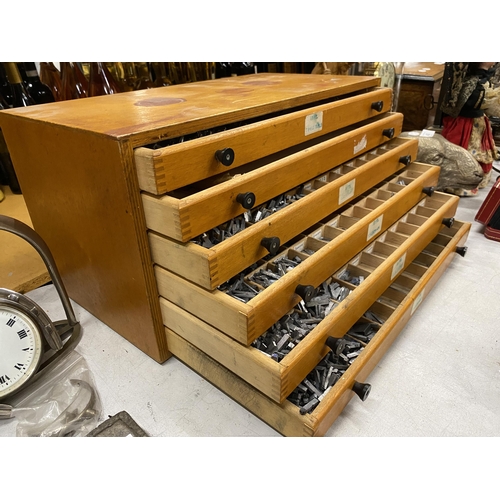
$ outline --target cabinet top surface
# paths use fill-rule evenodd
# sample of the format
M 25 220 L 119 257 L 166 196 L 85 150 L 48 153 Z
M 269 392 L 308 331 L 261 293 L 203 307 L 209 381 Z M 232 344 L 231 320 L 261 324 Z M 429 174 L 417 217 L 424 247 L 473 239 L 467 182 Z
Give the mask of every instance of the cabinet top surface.
M 403 77 L 404 79 L 437 80 L 443 77 L 444 71 L 445 63 L 425 62 L 409 62 L 404 64 Z
M 159 139 L 204 129 L 280 111 L 353 92 L 376 87 L 379 83 L 379 78 L 359 76 L 263 73 L 212 80 L 82 99 L 52 103 L 8 110 L 0 112 L 0 126 L 12 116 L 83 130 L 120 139 L 136 136 L 157 134 Z

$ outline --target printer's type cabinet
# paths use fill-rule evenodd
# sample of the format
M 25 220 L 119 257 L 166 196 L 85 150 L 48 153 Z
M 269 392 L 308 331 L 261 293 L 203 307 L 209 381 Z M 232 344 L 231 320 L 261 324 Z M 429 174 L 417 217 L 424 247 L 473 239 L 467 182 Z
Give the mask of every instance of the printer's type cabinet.
M 356 392 L 363 400 L 370 391 L 365 379 L 466 240 L 470 225 L 453 220 L 459 198 L 434 191 L 440 168 L 415 162 L 418 141 L 399 137 L 404 117 L 391 111 L 392 90 L 378 87 L 378 78 L 357 76 L 257 74 L 50 104 L 0 112 L 0 121 L 35 229 L 52 250 L 70 297 L 159 363 L 175 355 L 284 435 L 323 435 Z M 361 325 L 375 333 L 367 337 L 355 330 Z M 316 383 L 309 397 L 298 393 Z

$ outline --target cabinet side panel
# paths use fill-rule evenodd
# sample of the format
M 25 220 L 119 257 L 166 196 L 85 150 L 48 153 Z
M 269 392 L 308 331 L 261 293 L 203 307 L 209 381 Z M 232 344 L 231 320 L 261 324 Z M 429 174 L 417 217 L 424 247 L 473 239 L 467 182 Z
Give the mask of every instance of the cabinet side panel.
M 128 149 L 114 140 L 86 132 L 14 118 L 2 126 L 34 227 L 51 249 L 70 297 L 155 360 L 162 362 L 168 357 L 165 338 L 162 332 L 158 308 L 154 306 L 158 301 L 135 174 L 131 162 L 126 157 Z M 134 185 L 138 196 L 133 196 Z

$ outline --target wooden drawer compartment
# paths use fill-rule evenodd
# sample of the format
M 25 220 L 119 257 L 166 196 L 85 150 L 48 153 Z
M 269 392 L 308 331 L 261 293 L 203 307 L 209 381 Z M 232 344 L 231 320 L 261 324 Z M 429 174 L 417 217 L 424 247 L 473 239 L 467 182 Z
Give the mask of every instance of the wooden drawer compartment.
M 298 406 L 287 400 L 279 404 L 264 395 L 247 382 L 171 330 L 167 328 L 166 333 L 170 349 L 175 356 L 284 436 L 323 436 L 329 429 L 353 396 L 352 388 L 355 382 L 363 383 L 410 319 L 414 312 L 429 293 L 442 274 L 454 258 L 458 247 L 463 247 L 467 239 L 471 224 L 456 221 L 451 229 L 443 227 L 432 243 L 435 258 L 429 266 L 423 269 L 421 275 L 413 280 L 414 285 L 401 302 L 392 308 L 382 306 L 384 313 L 375 301 L 369 309 L 376 310 L 386 320 L 375 335 L 364 348 L 362 352 L 310 413 L 301 414 Z
M 337 213 L 331 214 L 329 219 L 297 242 L 285 245 L 286 249 L 268 260 L 266 264 L 248 272 L 243 278 L 251 287 L 256 288 L 251 276 L 261 268 L 270 269 L 274 272 L 273 263 L 285 257 L 292 259 L 298 256 L 303 262 L 246 303 L 226 293 L 231 282 L 226 283 L 218 290 L 208 291 L 159 266 L 154 267 L 160 295 L 220 330 L 244 345 L 249 345 L 259 336 L 296 305 L 302 299 L 296 292 L 298 285 L 318 286 L 333 273 L 395 222 L 407 211 L 424 198 L 422 187 L 436 184 L 439 176 L 439 167 L 414 163 L 359 200 L 356 204 Z M 348 216 L 357 208 L 368 211 L 361 220 Z M 379 200 L 380 193 L 393 195 L 386 200 Z M 309 252 L 308 245 L 315 250 L 313 256 Z M 421 177 L 415 177 L 415 172 L 419 173 Z M 407 186 L 397 183 L 405 181 Z M 369 200 L 380 202 L 371 204 Z
M 134 151 L 135 161 L 140 189 L 158 196 L 210 177 L 221 174 L 261 158 L 303 143 L 312 138 L 338 130 L 389 111 L 392 100 L 392 91 L 388 89 L 376 89 L 351 97 L 343 98 L 336 101 L 249 124 L 194 139 L 176 143 L 156 149 L 144 147 L 138 148 Z M 216 153 L 229 149 L 232 153 L 232 162 L 226 166 L 216 158 Z
M 307 181 L 328 171 L 334 167 L 389 140 L 382 132 L 389 130 L 396 136 L 400 133 L 403 118 L 401 114 L 389 113 L 380 118 L 371 120 L 363 126 L 354 126 L 331 135 L 323 136 L 314 143 L 308 142 L 302 147 L 284 151 L 273 157 L 268 157 L 246 165 L 227 174 L 228 180 L 207 186 L 195 184 L 160 197 L 143 192 L 142 197 L 147 228 L 179 241 L 185 242 L 213 228 L 242 214 L 255 205 L 259 205 Z
M 443 219 L 454 215 L 459 198 L 454 196 L 438 193 L 436 204 L 441 202 L 441 207 L 400 244 L 394 252 L 371 272 L 363 272 L 364 279 L 344 300 L 341 307 L 336 307 L 323 319 L 278 363 L 253 346 L 248 347 L 242 346 L 218 330 L 188 313 L 174 304 L 160 297 L 160 304 L 164 325 L 175 332 L 258 389 L 276 402 L 283 402 L 292 391 L 321 360 L 328 350 L 324 343 L 329 336 L 341 337 L 369 307 L 405 269 L 422 250 L 428 245 L 441 229 Z M 356 258 L 349 264 L 333 274 L 332 279 L 337 280 L 345 279 L 345 271 L 351 266 L 355 266 Z M 399 221 L 386 232 L 398 232 Z
M 243 230 L 209 248 L 192 241 L 184 244 L 150 231 L 149 239 L 154 262 L 207 289 L 214 289 L 254 263 L 270 253 L 262 244 L 264 238 L 277 238 L 281 242 L 286 242 L 386 178 L 404 167 L 400 159 L 415 155 L 415 144 L 397 139 L 376 155 L 371 155 L 371 160 L 366 162 L 361 155 L 355 162 L 350 162 L 352 170 L 337 177 L 324 175 L 324 185 L 313 191 L 312 184 L 302 191 L 304 196 L 266 218 L 247 227 Z

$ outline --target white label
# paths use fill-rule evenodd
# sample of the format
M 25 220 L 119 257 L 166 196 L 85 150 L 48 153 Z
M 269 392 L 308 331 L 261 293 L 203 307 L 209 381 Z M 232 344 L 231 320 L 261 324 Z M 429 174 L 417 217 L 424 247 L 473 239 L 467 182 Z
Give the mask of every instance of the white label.
M 342 204 L 353 196 L 355 191 L 355 179 L 352 179 L 352 180 L 345 184 L 339 188 L 339 204 Z
M 421 131 L 420 136 L 421 137 L 433 137 L 435 134 L 435 132 L 430 130 L 425 129 Z
M 301 243 L 297 244 L 299 245 L 294 246 L 294 250 L 298 251 L 302 251 L 305 247 L 305 243 L 303 242 Z
M 321 177 L 318 179 L 320 182 L 327 182 L 327 175 L 325 175 Z
M 391 280 L 395 278 L 398 274 L 404 267 L 406 257 L 406 253 L 399 258 L 393 266 L 391 277 Z
M 383 215 L 382 215 L 377 218 L 371 223 L 369 224 L 367 234 L 367 241 L 368 241 L 380 231 L 382 227 Z
M 323 111 L 315 113 L 306 116 L 305 121 L 305 136 L 321 131 L 323 127 Z
M 367 139 L 365 134 L 357 144 L 355 140 L 354 149 L 354 154 L 357 154 L 364 149 L 367 145 Z
M 413 315 L 413 314 L 419 306 L 423 300 L 424 296 L 425 289 L 423 289 L 417 297 L 414 302 L 411 309 L 411 315 Z

